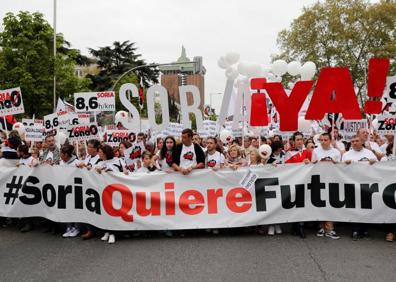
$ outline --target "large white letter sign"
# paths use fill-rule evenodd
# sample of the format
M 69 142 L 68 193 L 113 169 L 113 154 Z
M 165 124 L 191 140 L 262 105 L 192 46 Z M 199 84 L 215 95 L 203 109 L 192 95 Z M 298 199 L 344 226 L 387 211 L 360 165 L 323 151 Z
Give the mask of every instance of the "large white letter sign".
M 200 102 L 201 102 L 199 89 L 196 86 L 192 85 L 188 85 L 186 86 L 179 86 L 180 100 L 181 109 L 182 113 L 182 121 L 184 128 L 191 128 L 191 122 L 189 118 L 189 113 L 193 113 L 195 116 L 196 120 L 197 130 L 203 130 L 203 122 L 202 113 L 200 109 L 199 110 Z M 188 106 L 187 93 L 191 93 L 192 95 L 193 100 L 193 104 Z
M 122 104 L 131 114 L 132 116 L 132 122 L 124 124 L 122 125 L 126 128 L 132 130 L 138 127 L 139 127 L 140 121 L 140 115 L 138 111 L 134 105 L 128 100 L 127 96 L 127 92 L 129 89 L 132 93 L 132 97 L 139 97 L 139 93 L 137 88 L 134 84 L 130 83 L 126 83 L 121 86 L 119 90 L 119 97 Z
M 169 110 L 168 97 L 167 90 L 161 85 L 157 84 L 152 86 L 148 89 L 147 96 L 147 103 L 148 117 L 151 129 L 155 131 L 161 131 L 166 129 L 169 125 L 170 120 L 169 115 Z M 156 92 L 159 94 L 162 120 L 162 124 L 160 125 L 157 124 L 155 118 L 155 101 L 154 101 Z

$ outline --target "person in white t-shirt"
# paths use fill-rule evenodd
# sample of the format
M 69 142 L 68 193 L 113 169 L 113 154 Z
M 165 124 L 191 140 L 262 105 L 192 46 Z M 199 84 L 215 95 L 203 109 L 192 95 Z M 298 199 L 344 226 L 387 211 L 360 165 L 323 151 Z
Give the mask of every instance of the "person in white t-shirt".
M 213 170 L 217 170 L 223 168 L 224 166 L 225 158 L 223 154 L 218 151 L 217 150 L 217 139 L 213 137 L 209 137 L 206 142 L 207 142 L 206 160 L 205 163 L 207 168 L 212 168 Z
M 84 160 L 80 160 L 78 167 L 81 168 L 85 167 L 88 169 L 90 169 L 95 166 L 100 162 L 100 159 L 98 153 L 100 143 L 99 141 L 95 139 L 92 139 L 87 142 L 87 154 Z
M 384 155 L 385 157 L 387 154 L 387 148 L 389 144 L 393 144 L 394 136 L 393 134 L 388 134 L 384 135 L 384 136 L 386 140 L 386 142 L 382 145 L 380 147 L 381 151 Z
M 185 175 L 189 174 L 193 169 L 201 169 L 205 167 L 205 154 L 200 146 L 192 142 L 193 132 L 191 129 L 184 129 L 182 132 L 182 143 L 177 145 L 175 149 L 172 154 L 172 166 L 175 170 L 180 172 Z
M 145 151 L 142 156 L 142 163 L 141 167 L 135 172 L 141 173 L 142 172 L 146 173 L 151 172 L 156 170 L 156 168 L 153 163 L 153 155 L 151 152 L 147 151 Z
M 322 133 L 320 136 L 320 145 L 316 148 L 313 151 L 312 156 L 312 160 L 310 160 L 314 163 L 326 161 L 336 163 L 341 161 L 341 155 L 340 151 L 336 149 L 331 146 L 331 135 L 328 133 Z
M 312 163 L 323 162 L 328 162 L 337 163 L 341 161 L 341 155 L 340 151 L 332 147 L 331 142 L 331 135 L 328 133 L 322 133 L 319 138 L 320 142 L 319 146 L 313 150 L 312 157 Z M 334 223 L 329 221 L 325 222 L 320 222 L 320 228 L 316 235 L 319 237 L 327 237 L 333 239 L 338 239 L 340 238 L 337 234 L 334 229 Z
M 366 128 L 360 128 L 357 133 L 357 134 L 362 141 L 365 148 L 373 152 L 378 160 L 382 160 L 381 159 L 384 155 L 381 151 L 381 150 L 378 144 L 369 140 L 370 134 L 369 130 Z
M 363 147 L 363 143 L 361 138 L 357 135 L 354 135 L 351 140 L 351 149 L 342 156 L 342 162 L 347 163 L 345 164 L 350 164 L 353 162 L 365 162 L 371 164 L 373 164 L 378 161 L 376 156 L 372 151 L 367 149 Z
M 101 145 L 99 148 L 99 156 L 101 160 L 95 167 L 95 169 L 99 174 L 103 171 L 108 172 L 112 171 L 117 172 L 122 172 L 127 175 L 128 173 L 125 162 L 121 159 L 114 156 L 114 152 L 112 147 L 108 145 Z
M 38 166 L 39 162 L 39 160 L 38 159 L 33 157 L 29 152 L 29 148 L 28 146 L 23 144 L 18 146 L 17 153 L 20 158 L 20 159 L 17 164 L 17 166 L 25 165 L 26 166 L 33 167 Z
M 63 166 L 76 167 L 80 163 L 74 154 L 74 147 L 71 145 L 66 144 L 68 145 L 63 145 L 60 150 L 60 162 L 59 166 Z M 67 223 L 67 226 L 66 231 L 62 236 L 63 238 L 74 237 L 78 236 L 80 232 L 79 228 L 77 224 L 78 223 Z

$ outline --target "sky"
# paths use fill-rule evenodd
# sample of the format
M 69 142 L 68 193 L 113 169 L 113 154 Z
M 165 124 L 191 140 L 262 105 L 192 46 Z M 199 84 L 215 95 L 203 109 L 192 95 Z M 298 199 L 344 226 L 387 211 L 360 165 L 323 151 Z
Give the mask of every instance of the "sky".
M 318 0 L 278 0 L 274 1 L 254 0 L 143 0 L 57 0 L 57 32 L 64 34 L 66 40 L 70 42 L 73 48 L 80 49 L 83 54 L 88 54 L 88 48 L 95 48 L 112 45 L 113 41 L 121 41 L 128 40 L 136 43 L 139 52 L 147 62 L 167 63 L 175 61 L 180 56 L 182 44 L 186 47 L 187 55 L 191 60 L 194 56 L 202 56 L 204 65 L 207 70 L 205 78 L 205 103 L 209 105 L 209 93 L 223 93 L 226 80 L 223 69 L 218 68 L 217 59 L 229 52 L 236 52 L 240 54 L 241 60 L 259 63 L 266 66 L 270 65 L 271 54 L 278 53 L 276 42 L 278 32 L 289 27 L 293 19 L 300 15 L 304 6 L 312 5 Z M 7 12 L 29 11 L 33 12 L 37 11 L 42 13 L 52 26 L 53 20 L 53 0 L 0 0 L 0 22 Z M 222 95 L 212 95 L 212 103 L 218 113 L 220 107 Z

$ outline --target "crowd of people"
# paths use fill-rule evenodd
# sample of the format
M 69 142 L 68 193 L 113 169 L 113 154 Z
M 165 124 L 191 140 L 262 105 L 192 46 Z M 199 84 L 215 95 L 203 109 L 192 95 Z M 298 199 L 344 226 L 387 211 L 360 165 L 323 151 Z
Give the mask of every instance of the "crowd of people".
M 246 136 L 242 139 L 230 136 L 224 143 L 217 137 L 202 138 L 190 129 L 183 130 L 180 139 L 172 136 L 149 138 L 143 133 L 132 135 L 131 140 L 121 142 L 119 146 L 113 147 L 94 139 L 73 145 L 67 141 L 59 148 L 54 135 L 46 136 L 44 142 L 27 143 L 17 131 L 10 131 L 8 135 L 1 131 L 1 159 L 6 160 L 17 166 L 28 166 L 33 167 L 45 165 L 71 166 L 103 173 L 111 171 L 127 174 L 138 173 L 151 173 L 155 171 L 164 171 L 170 173 L 179 173 L 186 175 L 197 169 L 209 168 L 214 170 L 227 169 L 237 170 L 243 167 L 256 167 L 268 165 L 275 166 L 292 163 L 300 163 L 304 164 L 322 162 L 342 163 L 349 164 L 356 162 L 366 163 L 371 166 L 377 162 L 393 160 L 393 135 L 381 136 L 362 127 L 349 141 L 344 140 L 337 128 L 331 128 L 326 132 L 310 137 L 304 136 L 301 132 L 296 132 L 289 138 L 283 139 L 281 135 L 275 135 L 268 137 Z M 44 220 L 46 231 L 60 232 L 64 238 L 80 236 L 84 239 L 89 239 L 102 234 L 102 240 L 113 244 L 116 240 L 116 233 L 109 231 L 99 230 L 93 226 L 87 224 L 71 223 L 64 225 Z M 0 218 L 2 226 L 17 225 L 22 233 L 31 231 L 37 223 L 34 219 L 29 218 L 15 219 Z M 340 238 L 336 232 L 333 222 L 319 222 L 317 236 L 335 239 Z M 282 225 L 272 225 L 268 226 L 257 226 L 254 230 L 260 234 L 267 234 L 271 236 L 282 233 Z M 369 235 L 366 224 L 353 224 L 351 234 L 354 241 Z M 304 239 L 306 235 L 304 223 L 293 223 L 292 232 Z M 386 234 L 385 239 L 390 242 L 394 240 L 395 225 L 384 225 Z M 164 231 L 166 236 L 172 236 L 172 231 Z M 216 234 L 220 231 L 215 229 L 207 231 Z

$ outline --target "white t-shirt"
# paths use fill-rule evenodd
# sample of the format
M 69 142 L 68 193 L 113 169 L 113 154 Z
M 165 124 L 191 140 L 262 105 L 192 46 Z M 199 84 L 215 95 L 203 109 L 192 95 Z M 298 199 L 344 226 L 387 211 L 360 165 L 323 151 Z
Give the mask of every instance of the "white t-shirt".
M 192 144 L 189 146 L 188 147 L 183 144 L 182 147 L 182 149 L 180 157 L 180 167 L 185 168 L 191 167 L 197 164 L 196 159 L 196 152 L 195 154 L 194 144 Z
M 389 145 L 388 142 L 385 142 L 384 144 L 380 146 L 380 149 L 382 154 L 386 154 L 386 149 L 388 146 Z
M 148 173 L 149 172 L 148 168 L 147 168 L 143 166 L 140 167 L 140 168 L 136 170 L 136 172 L 143 173 Z
M 351 149 L 342 156 L 342 161 L 344 162 L 350 160 L 353 162 L 367 162 L 370 160 L 377 160 L 377 158 L 372 151 L 369 150 L 365 148 L 361 148 L 363 149 L 359 151 L 356 151 L 351 148 Z
M 50 160 L 48 161 L 53 161 L 54 157 L 53 156 L 53 152 L 49 151 L 46 156 L 45 161 Z
M 113 159 L 102 161 L 98 163 L 96 167 L 99 167 L 103 169 L 104 170 L 108 171 L 123 172 L 123 168 L 126 166 L 124 160 L 119 158 L 113 158 Z
M 382 153 L 382 152 L 379 145 L 375 142 L 371 142 L 370 140 L 370 143 L 371 149 L 377 153 Z M 368 143 L 367 141 L 366 143 Z M 366 147 L 367 149 L 367 146 Z
M 324 150 L 320 144 L 318 147 L 313 150 L 312 157 L 312 162 L 321 161 L 319 162 L 326 161 L 331 161 L 340 162 L 341 160 L 341 155 L 340 151 L 334 148 L 331 148 L 327 150 Z
M 18 161 L 19 165 L 21 165 L 32 166 L 32 165 L 34 158 L 31 156 L 25 159 L 23 158 L 20 158 L 19 163 Z
M 224 165 L 225 159 L 224 155 L 217 151 L 211 155 L 208 151 L 206 159 L 206 167 L 209 168 L 220 168 L 222 164 L 223 165 Z
M 157 161 L 160 169 L 163 170 L 169 169 L 170 167 L 167 161 L 168 159 L 169 163 L 171 159 L 172 161 L 172 156 L 171 152 L 167 152 L 164 159 L 160 159 L 160 151 L 156 154 L 158 158 L 158 160 Z
M 79 160 L 77 158 L 73 157 L 67 162 L 65 162 L 62 160 L 61 159 L 59 165 L 62 166 L 72 166 L 76 167 L 79 163 Z
M 91 155 L 87 154 L 86 158 L 82 161 L 86 166 L 90 166 L 93 167 L 97 164 L 99 163 L 100 159 L 99 160 L 99 155 L 97 154 L 96 156 L 92 157 Z

